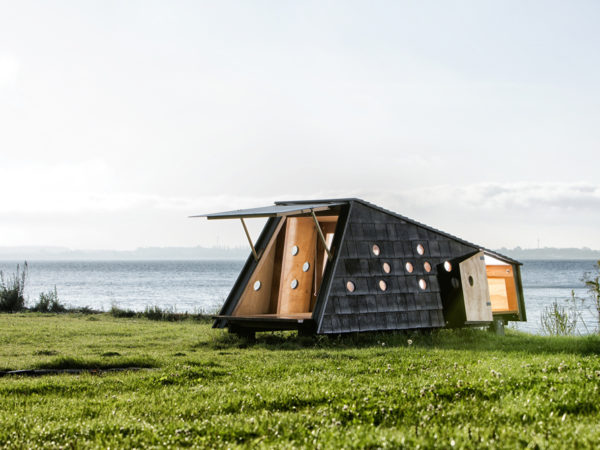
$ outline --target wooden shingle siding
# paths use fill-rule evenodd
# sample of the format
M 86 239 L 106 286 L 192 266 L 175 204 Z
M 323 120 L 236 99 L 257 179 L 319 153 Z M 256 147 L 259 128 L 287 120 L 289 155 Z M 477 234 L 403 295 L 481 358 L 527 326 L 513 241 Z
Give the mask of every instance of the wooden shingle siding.
M 445 323 L 439 285 L 437 277 L 437 266 L 445 261 L 479 250 L 478 248 L 453 239 L 445 235 L 406 221 L 380 210 L 355 201 L 350 214 L 344 242 L 338 257 L 340 258 L 333 276 L 330 294 L 326 302 L 320 333 L 338 333 L 362 331 L 397 330 L 444 327 Z M 355 292 L 348 292 L 345 285 L 349 280 L 355 284 Z M 408 273 L 404 267 L 408 261 L 413 265 L 413 273 Z M 424 279 L 427 285 L 425 291 L 419 287 L 419 279 Z M 390 273 L 384 273 L 383 262 L 390 264 Z M 386 283 L 387 289 L 383 292 L 379 286 L 380 279 Z M 374 255 L 372 250 L 375 243 L 380 249 L 379 255 Z M 427 273 L 423 265 L 427 261 L 431 266 L 431 271 Z M 418 254 L 417 247 L 420 243 L 424 249 L 423 255 Z

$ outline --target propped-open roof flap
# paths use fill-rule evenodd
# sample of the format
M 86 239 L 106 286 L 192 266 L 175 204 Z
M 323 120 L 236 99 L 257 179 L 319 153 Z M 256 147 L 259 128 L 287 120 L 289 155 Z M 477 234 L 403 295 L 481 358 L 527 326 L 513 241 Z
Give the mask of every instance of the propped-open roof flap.
M 262 207 L 222 212 L 209 214 L 195 215 L 189 217 L 206 217 L 208 220 L 223 219 L 254 218 L 269 217 L 277 217 L 301 214 L 310 214 L 312 210 L 315 213 L 328 210 L 333 207 L 345 204 L 340 202 L 321 202 L 319 203 L 313 203 L 289 205 L 274 205 Z

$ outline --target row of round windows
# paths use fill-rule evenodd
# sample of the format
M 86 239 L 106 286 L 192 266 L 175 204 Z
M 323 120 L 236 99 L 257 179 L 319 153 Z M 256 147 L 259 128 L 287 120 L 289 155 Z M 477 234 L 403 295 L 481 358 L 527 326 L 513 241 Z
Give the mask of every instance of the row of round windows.
M 372 252 L 374 256 L 378 256 L 381 254 L 381 250 L 378 244 L 373 244 L 371 248 Z M 425 248 L 422 244 L 418 244 L 416 247 L 416 252 L 417 250 L 418 255 L 422 256 L 425 252 Z
M 347 291 L 351 293 L 355 291 L 356 287 L 354 282 L 350 280 L 346 282 L 346 287 Z M 379 280 L 378 285 L 379 289 L 384 293 L 387 289 L 387 284 L 385 280 Z M 422 291 L 427 289 L 427 283 L 425 279 L 421 278 L 418 282 L 419 287 Z
M 299 252 L 299 248 L 297 245 L 293 245 L 290 252 L 292 256 L 297 256 Z M 307 273 L 311 266 L 309 262 L 307 261 L 302 264 L 302 271 Z M 297 279 L 293 279 L 290 284 L 291 289 L 295 289 L 299 286 L 299 282 Z M 258 280 L 254 283 L 253 288 L 256 292 L 261 288 L 262 284 L 261 281 Z
M 382 265 L 382 269 L 385 273 L 389 274 L 391 271 L 391 267 L 389 263 L 383 261 Z M 412 273 L 414 270 L 414 265 L 410 262 L 406 262 L 404 266 L 407 273 Z M 430 273 L 432 269 L 431 265 L 428 261 L 424 261 L 423 266 L 425 272 Z M 444 268 L 447 272 L 451 272 L 452 266 L 449 261 L 444 261 Z
M 354 292 L 356 288 L 354 281 L 349 280 L 346 284 L 346 288 L 348 292 Z M 418 282 L 418 284 L 421 290 L 427 290 L 427 283 L 425 279 L 421 278 Z M 387 283 L 383 280 L 379 280 L 378 286 L 381 291 L 387 291 Z M 412 273 L 414 269 L 413 263 L 409 262 L 405 262 L 405 268 L 408 273 Z M 382 265 L 383 271 L 388 274 L 391 272 L 391 267 L 389 263 L 385 262 Z M 452 265 L 449 261 L 445 261 L 443 265 L 444 269 L 448 272 L 452 272 Z M 427 273 L 431 272 L 432 266 L 428 261 L 424 261 L 424 268 Z
M 261 281 L 260 280 L 256 280 L 253 285 L 253 287 L 254 291 L 258 291 L 261 289 L 262 285 Z M 291 289 L 294 289 L 298 288 L 299 284 L 299 282 L 297 279 L 293 279 L 290 284 Z
M 382 267 L 383 271 L 388 274 L 391 272 L 391 265 L 387 262 L 383 262 Z M 414 265 L 410 262 L 405 262 L 405 269 L 408 273 L 412 273 L 414 270 Z M 373 244 L 372 251 L 375 256 L 379 256 L 381 252 L 380 248 L 377 244 Z M 351 281 L 347 281 L 346 287 L 349 292 L 354 292 L 355 288 L 355 284 Z M 427 260 L 423 264 L 424 269 L 427 273 L 431 272 L 432 268 L 431 264 Z M 384 280 L 380 280 L 378 285 L 382 292 L 387 290 L 387 285 Z M 262 286 L 261 280 L 256 280 L 253 286 L 254 291 L 258 291 Z M 452 264 L 448 261 L 444 261 L 444 269 L 449 273 L 452 269 Z M 424 291 L 427 287 L 427 282 L 423 279 L 419 279 L 419 287 Z M 420 256 L 424 254 L 424 248 L 422 244 L 418 244 L 416 247 L 417 252 Z M 299 247 L 295 244 L 291 249 L 292 256 L 298 255 L 299 251 Z M 293 279 L 290 285 L 291 289 L 295 289 L 298 287 L 299 283 L 297 279 Z M 302 267 L 303 272 L 307 272 L 310 268 L 310 264 L 307 260 Z

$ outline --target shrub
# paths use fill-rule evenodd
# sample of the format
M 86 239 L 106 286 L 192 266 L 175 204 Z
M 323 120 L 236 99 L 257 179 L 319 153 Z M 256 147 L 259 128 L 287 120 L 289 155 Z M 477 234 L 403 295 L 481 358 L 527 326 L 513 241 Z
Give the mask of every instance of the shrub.
M 121 318 L 125 317 L 129 318 L 137 316 L 136 312 L 130 309 L 123 309 L 118 307 L 117 305 L 113 304 L 110 309 L 108 313 L 114 317 Z
M 92 315 L 99 314 L 103 313 L 103 311 L 95 309 L 93 309 L 87 306 L 82 306 L 84 307 L 71 307 L 67 309 L 67 311 L 73 313 L 77 313 L 85 315 Z
M 66 312 L 67 308 L 59 301 L 56 287 L 55 285 L 53 290 L 50 290 L 45 293 L 41 293 L 39 299 L 38 303 L 34 305 L 31 309 L 33 311 L 45 313 L 59 313 Z
M 22 271 L 19 265 L 17 265 L 16 273 L 5 277 L 4 272 L 0 271 L 0 312 L 17 312 L 23 310 L 25 307 L 24 291 L 28 272 L 28 265 L 25 261 Z
M 166 308 L 164 309 L 158 306 L 146 306 L 144 311 L 136 311 L 129 309 L 124 309 L 119 307 L 114 303 L 108 313 L 114 317 L 123 318 L 145 318 L 149 320 L 160 321 L 170 321 L 172 322 L 188 320 L 192 320 L 209 323 L 213 321 L 213 315 L 202 312 L 190 313 L 185 312 L 181 313 L 176 312 L 174 308 Z
M 163 310 L 159 307 L 155 305 L 156 306 L 149 307 L 151 306 L 146 306 L 145 310 L 141 316 L 145 317 L 150 320 L 168 320 L 168 312 Z
M 541 314 L 541 328 L 546 334 L 553 335 L 570 335 L 574 334 L 576 330 L 577 320 L 576 312 L 572 309 L 565 309 L 562 305 L 561 307 L 555 299 L 551 305 L 544 307 Z M 572 290 L 572 301 L 575 302 L 575 296 Z

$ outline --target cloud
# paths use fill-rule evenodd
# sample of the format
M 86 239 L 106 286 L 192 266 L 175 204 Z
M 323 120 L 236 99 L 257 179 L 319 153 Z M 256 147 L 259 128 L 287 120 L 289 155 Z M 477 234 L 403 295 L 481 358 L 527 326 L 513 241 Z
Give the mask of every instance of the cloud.
M 404 214 L 437 211 L 486 214 L 499 212 L 523 215 L 535 222 L 535 212 L 553 213 L 590 211 L 600 213 L 600 185 L 590 183 L 532 182 L 502 183 L 479 183 L 460 186 L 446 184 L 426 187 L 383 192 L 379 189 L 365 190 L 359 188 L 341 191 L 334 190 L 314 192 L 310 194 L 299 192 L 279 192 L 263 196 L 227 194 L 195 196 L 177 195 L 166 195 L 144 192 L 133 192 L 121 189 L 117 172 L 102 160 L 90 160 L 74 163 L 37 164 L 31 163 L 8 167 L 0 181 L 0 189 L 4 192 L 15 192 L 15 186 L 20 194 L 4 197 L 2 207 L 4 214 L 39 214 L 109 213 L 130 210 L 152 210 L 175 211 L 187 215 L 223 210 L 260 206 L 279 200 L 302 198 L 313 198 L 360 197 Z M 412 164 L 419 164 L 418 160 L 411 160 Z
M 20 66 L 18 62 L 15 58 L 8 56 L 4 55 L 0 55 L 0 88 L 7 86 L 13 86 L 16 82 L 18 77 Z
M 129 248 L 152 245 L 212 245 L 216 242 L 227 245 L 244 245 L 245 238 L 237 223 L 188 220 L 189 215 L 268 205 L 274 201 L 307 198 L 330 198 L 356 196 L 448 232 L 492 248 L 503 246 L 534 245 L 538 237 L 549 246 L 600 246 L 596 231 L 600 223 L 600 186 L 586 183 L 522 183 L 487 183 L 462 186 L 440 185 L 419 189 L 385 193 L 381 191 L 323 191 L 300 195 L 296 192 L 279 192 L 274 196 L 228 195 L 174 196 L 134 192 L 67 189 L 69 183 L 58 184 L 59 191 L 49 188 L 30 191 L 25 195 L 13 195 L 4 198 L 0 218 L 6 245 L 26 244 L 61 245 L 76 248 Z M 55 167 L 44 180 L 60 173 L 64 175 L 84 169 L 91 178 L 104 177 L 107 184 L 114 184 L 111 173 L 101 162 L 87 162 L 79 165 Z M 249 221 L 252 236 L 258 236 L 262 221 Z M 84 173 L 73 186 L 87 187 Z
M 480 211 L 484 212 L 501 211 L 529 212 L 538 211 L 564 211 L 581 210 L 600 211 L 600 186 L 588 183 L 540 183 L 520 182 L 518 183 L 482 183 L 463 186 L 442 185 L 403 191 L 404 192 L 379 195 L 386 203 L 413 209 L 449 208 L 467 211 Z

